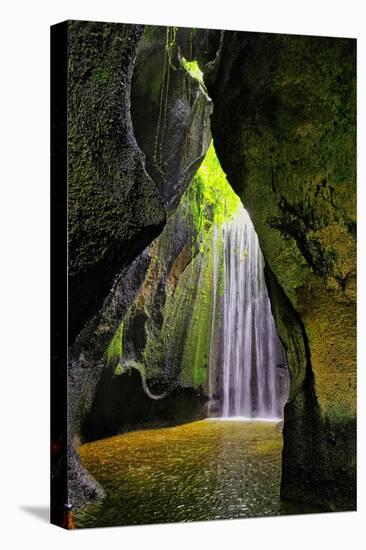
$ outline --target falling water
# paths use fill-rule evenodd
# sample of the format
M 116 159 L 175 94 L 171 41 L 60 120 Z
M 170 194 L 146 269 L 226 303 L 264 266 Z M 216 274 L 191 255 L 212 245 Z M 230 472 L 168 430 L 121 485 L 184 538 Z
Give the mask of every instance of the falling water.
M 213 374 L 214 372 L 215 350 L 215 337 L 217 301 L 218 286 L 219 268 L 219 255 L 217 243 L 218 243 L 218 229 L 217 225 L 213 225 L 213 232 L 212 236 L 213 240 L 213 280 L 212 303 L 213 303 L 212 318 L 209 359 L 210 360 L 209 369 L 209 396 L 211 401 L 213 400 L 214 392 L 214 378 Z
M 246 211 L 241 204 L 238 212 L 222 227 L 223 261 L 224 265 L 223 282 L 221 342 L 222 351 L 220 360 L 222 373 L 221 388 L 222 417 L 277 418 L 282 416 L 282 403 L 279 395 L 280 387 L 277 365 L 284 363 L 284 353 L 276 329 L 264 277 L 264 260 L 253 225 Z

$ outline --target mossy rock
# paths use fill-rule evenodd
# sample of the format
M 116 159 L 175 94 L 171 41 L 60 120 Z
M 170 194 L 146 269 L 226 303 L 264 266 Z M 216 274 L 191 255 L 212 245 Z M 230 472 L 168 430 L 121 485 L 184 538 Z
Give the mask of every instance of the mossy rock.
M 355 158 L 356 154 L 355 133 L 356 59 L 355 41 L 351 39 L 227 32 L 213 76 L 208 83 L 208 90 L 215 103 L 212 130 L 218 155 L 231 184 L 241 197 L 253 221 L 268 268 L 276 280 L 270 291 L 278 330 L 287 350 L 292 381 L 291 401 L 285 410 L 285 441 L 282 492 L 284 496 L 325 504 L 330 507 L 349 509 L 355 505 L 355 450 L 356 376 L 355 239 L 356 213 Z M 335 434 L 337 453 L 329 442 L 329 431 Z M 297 321 L 298 329 L 294 330 L 288 310 Z
M 116 274 L 133 260 L 136 255 L 160 233 L 165 221 L 165 212 L 160 196 L 154 183 L 145 171 L 143 155 L 137 146 L 134 138 L 129 105 L 130 84 L 135 53 L 142 34 L 143 27 L 78 21 L 70 21 L 68 26 L 68 191 L 69 257 L 70 294 L 70 332 L 73 339 L 86 321 L 97 311 L 110 288 Z

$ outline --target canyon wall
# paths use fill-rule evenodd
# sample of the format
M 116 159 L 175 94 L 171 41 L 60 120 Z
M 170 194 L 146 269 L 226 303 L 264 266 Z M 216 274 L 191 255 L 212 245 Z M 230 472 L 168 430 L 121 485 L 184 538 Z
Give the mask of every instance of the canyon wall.
M 321 504 L 331 508 L 355 506 L 356 396 L 356 241 L 355 127 L 356 61 L 355 41 L 348 39 L 226 32 L 213 78 L 207 77 L 207 86 L 215 105 L 212 121 L 212 130 L 219 158 L 231 184 L 241 197 L 254 223 L 267 264 L 267 279 L 278 329 L 287 350 L 292 381 L 291 397 L 285 411 L 282 493 L 284 497 Z
M 81 441 L 143 424 L 150 418 L 164 424 L 203 417 L 207 401 L 207 362 L 204 349 L 207 336 L 202 328 L 211 308 L 210 258 L 202 259 L 195 220 L 188 220 L 184 213 L 194 200 L 189 186 L 209 146 L 212 130 L 217 154 L 228 179 L 252 218 L 266 262 L 266 278 L 277 327 L 287 355 L 291 379 L 291 394 L 285 410 L 282 496 L 331 509 L 352 509 L 355 505 L 355 295 L 355 44 L 353 40 L 151 27 L 79 22 L 69 22 L 69 198 L 70 320 L 69 387 L 70 447 L 70 494 L 75 504 L 102 495 L 102 490 L 82 470 L 75 449 Z M 182 301 L 192 300 L 184 316 L 173 297 L 180 293 Z M 166 347 L 168 331 L 175 331 L 177 346 L 171 351 Z M 183 344 L 190 329 L 195 338 L 188 351 Z

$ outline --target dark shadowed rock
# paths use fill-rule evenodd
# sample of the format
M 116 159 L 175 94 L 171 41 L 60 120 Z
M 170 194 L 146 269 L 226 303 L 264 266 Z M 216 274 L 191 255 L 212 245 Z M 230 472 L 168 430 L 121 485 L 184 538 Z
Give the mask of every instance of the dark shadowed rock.
M 138 255 L 160 232 L 165 222 L 165 211 L 157 188 L 145 170 L 143 156 L 135 141 L 130 114 L 130 86 L 136 50 L 143 30 L 140 26 L 74 21 L 68 23 L 68 47 L 69 57 L 68 90 L 68 191 L 70 324 L 69 329 L 71 341 L 75 338 L 83 326 L 98 310 L 111 287 L 114 277 Z
M 345 39 L 230 32 L 225 32 L 222 47 L 208 82 L 208 89 L 215 105 L 212 121 L 212 130 L 218 155 L 230 182 L 241 197 L 254 223 L 267 264 L 270 295 L 279 333 L 287 351 L 292 383 L 291 398 L 285 410 L 282 493 L 285 497 L 343 509 L 353 509 L 355 505 L 356 324 L 355 249 L 356 206 L 355 175 L 355 40 Z M 329 433 L 334 434 L 336 445 L 330 442 Z
M 182 365 L 187 329 L 203 273 L 211 273 L 193 245 L 195 229 L 177 206 L 206 152 L 210 138 L 210 115 L 217 154 L 232 186 L 239 193 L 253 221 L 266 261 L 266 279 L 279 335 L 286 350 L 292 390 L 285 409 L 282 493 L 288 499 L 308 502 L 329 509 L 354 509 L 355 499 L 355 44 L 353 40 L 147 27 L 143 35 L 140 26 L 73 22 L 69 23 L 69 223 L 71 340 L 69 378 L 70 460 L 69 492 L 76 505 L 101 495 L 100 487 L 82 470 L 75 449 L 82 439 L 93 439 L 149 423 L 166 424 L 202 417 L 205 411 L 208 358 L 200 355 L 200 368 L 195 370 L 194 359 L 199 344 L 193 339 L 187 366 Z M 200 319 L 208 320 L 211 302 L 203 292 L 198 301 Z M 197 60 L 205 74 L 208 94 L 199 74 L 185 67 L 183 60 Z M 167 304 L 174 295 L 189 305 L 168 309 Z M 120 364 L 122 340 L 126 347 L 123 354 L 126 364 Z M 108 349 L 116 343 L 117 352 L 108 357 Z M 166 210 L 169 215 L 163 234 Z M 207 340 L 203 332 L 200 345 Z
M 210 118 L 213 106 L 202 82 L 185 69 L 182 60 L 184 54 L 189 56 L 187 45 L 189 30 L 176 30 L 172 27 L 147 27 L 138 49 L 132 85 L 132 119 L 137 142 L 145 154 L 147 170 L 158 186 L 166 207 L 169 212 L 176 208 L 183 193 L 189 184 L 205 155 L 211 139 Z
M 162 149 L 165 175 L 152 170 L 136 142 L 131 119 L 131 82 L 137 49 L 143 32 L 142 26 L 73 21 L 69 23 L 69 212 L 70 342 L 68 381 L 69 436 L 70 440 L 69 465 L 69 486 L 70 500 L 77 505 L 101 495 L 100 487 L 83 470 L 75 450 L 83 438 L 88 437 L 95 410 L 100 411 L 96 431 L 105 435 L 103 412 L 99 408 L 100 397 L 114 380 L 115 391 L 119 386 L 114 375 L 114 365 L 108 361 L 107 349 L 134 299 L 147 274 L 153 251 L 147 247 L 162 230 L 165 223 L 165 207 L 173 212 L 206 152 L 211 138 L 209 119 L 212 109 L 212 103 L 202 85 L 181 66 L 175 69 L 168 65 L 172 73 L 167 93 L 167 105 L 163 115 L 164 125 L 159 132 L 165 131 Z M 152 412 L 147 379 L 149 373 L 133 371 L 130 388 L 137 396 L 128 416 L 122 410 L 115 429 L 122 429 L 139 410 Z M 167 405 L 158 405 L 155 416 L 161 420 L 165 414 L 178 421 L 177 412 L 180 405 L 186 418 L 201 416 L 203 408 L 191 394 L 177 389 L 176 401 L 169 397 L 170 413 L 160 413 Z M 148 116 L 156 107 L 153 97 L 142 97 L 139 107 L 143 116 L 140 129 L 141 135 L 152 136 L 157 129 Z M 143 48 L 153 52 L 150 61 L 158 72 L 153 58 L 156 54 L 157 64 L 167 56 L 165 41 L 156 41 L 148 32 L 143 38 Z M 170 263 L 174 262 L 187 236 L 187 228 L 182 224 L 176 226 L 171 245 Z M 150 326 L 150 338 L 159 330 L 158 311 L 164 302 L 164 285 L 156 295 L 156 316 Z M 150 80 L 145 67 L 134 69 L 142 80 L 143 90 L 149 90 Z M 134 320 L 138 332 L 143 336 L 143 316 Z M 152 381 L 153 390 L 157 391 L 161 376 Z M 176 389 L 172 385 L 168 394 Z M 109 411 L 107 416 L 113 427 Z M 174 49 L 177 56 L 177 42 Z

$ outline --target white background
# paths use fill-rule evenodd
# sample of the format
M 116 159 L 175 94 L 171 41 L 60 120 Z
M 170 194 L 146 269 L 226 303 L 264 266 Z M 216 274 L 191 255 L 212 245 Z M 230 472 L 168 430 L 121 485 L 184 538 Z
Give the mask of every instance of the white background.
M 280 548 L 296 550 L 314 548 L 347 549 L 364 547 L 366 526 L 365 501 L 365 373 L 365 299 L 363 282 L 365 278 L 365 98 L 365 24 L 362 11 L 363 1 L 310 0 L 234 1 L 173 0 L 167 1 L 118 0 L 3 1 L 1 5 L 0 126 L 2 139 L 1 152 L 0 215 L 1 257 L 1 328 L 0 415 L 1 427 L 0 544 L 3 549 L 89 548 L 177 549 Z M 72 18 L 233 29 L 358 37 L 359 99 L 358 124 L 359 148 L 359 311 L 359 509 L 358 513 L 348 513 L 126 528 L 117 528 L 67 532 L 47 524 L 47 509 L 49 494 L 49 125 L 49 25 Z

